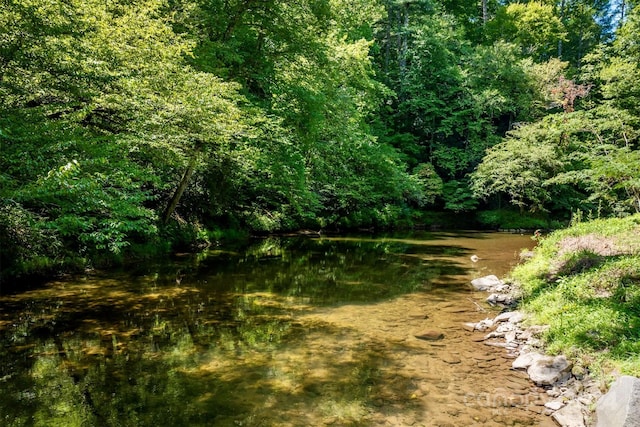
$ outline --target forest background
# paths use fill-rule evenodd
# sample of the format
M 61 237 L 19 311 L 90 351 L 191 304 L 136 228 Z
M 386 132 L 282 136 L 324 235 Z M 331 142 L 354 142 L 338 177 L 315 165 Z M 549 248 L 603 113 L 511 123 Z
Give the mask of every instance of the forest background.
M 634 0 L 545 0 L 541 1 L 381 0 L 0 0 L 0 278 L 39 274 L 202 246 L 218 239 L 223 230 L 264 233 L 301 229 L 324 230 L 434 226 L 549 228 L 565 223 L 574 215 L 594 217 L 624 216 L 640 210 L 640 11 Z

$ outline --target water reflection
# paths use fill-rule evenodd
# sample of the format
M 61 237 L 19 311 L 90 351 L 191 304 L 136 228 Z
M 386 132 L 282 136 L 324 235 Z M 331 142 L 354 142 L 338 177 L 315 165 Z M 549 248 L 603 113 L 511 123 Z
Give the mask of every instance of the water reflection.
M 98 274 L 0 298 L 1 365 L 0 370 L 0 423 L 7 426 L 95 426 L 241 426 L 392 425 L 428 425 L 436 409 L 432 397 L 443 387 L 431 389 L 434 373 L 444 373 L 428 359 L 438 356 L 445 346 L 449 355 L 469 345 L 455 335 L 453 324 L 458 324 L 475 308 L 467 301 L 460 310 L 450 301 L 464 301 L 472 296 L 465 282 L 474 266 L 468 262 L 469 255 L 483 249 L 486 254 L 507 251 L 509 258 L 499 257 L 504 269 L 515 259 L 515 251 L 530 242 L 517 236 L 476 234 L 462 235 L 439 235 L 405 238 L 266 239 L 244 250 L 230 251 L 218 250 L 179 258 L 169 263 L 139 266 L 133 271 Z M 424 326 L 426 321 L 452 331 L 440 348 L 413 340 L 410 329 Z M 441 397 L 442 405 L 461 404 L 453 400 L 464 390 L 454 387 Z M 453 378 L 469 376 L 461 369 L 441 384 L 451 384 Z M 481 416 L 486 407 L 467 411 L 470 417 Z

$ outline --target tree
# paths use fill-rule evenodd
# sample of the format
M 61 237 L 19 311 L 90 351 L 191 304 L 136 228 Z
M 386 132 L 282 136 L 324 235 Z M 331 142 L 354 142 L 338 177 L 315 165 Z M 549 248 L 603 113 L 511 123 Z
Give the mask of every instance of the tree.
M 152 188 L 159 182 L 147 165 L 136 163 L 123 135 L 129 130 L 130 112 L 108 103 L 108 98 L 131 90 L 139 82 L 154 78 L 158 69 L 181 61 L 190 44 L 173 33 L 166 21 L 160 18 L 162 3 L 150 1 L 138 6 L 121 3 L 58 1 L 36 3 L 25 1 L 4 2 L 0 24 L 3 34 L 0 93 L 5 101 L 0 108 L 2 113 L 0 131 L 3 148 L 2 165 L 4 186 L 1 195 L 5 204 L 17 204 L 31 215 L 33 230 L 50 230 L 40 235 L 62 242 L 67 249 L 85 254 L 93 252 L 118 252 L 137 238 L 149 238 L 157 233 L 154 210 L 147 206 L 156 196 Z
M 557 53 L 557 44 L 559 40 L 565 40 L 567 35 L 565 27 L 555 11 L 553 5 L 535 2 L 526 3 L 511 3 L 499 10 L 494 20 L 489 23 L 487 31 L 491 38 L 514 42 L 521 47 L 523 55 L 529 56 L 539 61 L 545 61 Z
M 145 82 L 137 82 L 132 93 L 123 93 L 105 97 L 105 103 L 116 104 L 134 114 L 131 119 L 130 132 L 135 137 L 136 149 L 142 149 L 151 151 L 164 150 L 172 153 L 175 158 L 180 160 L 184 168 L 173 193 L 163 210 L 162 221 L 166 224 L 174 212 L 197 166 L 201 164 L 202 158 L 215 154 L 224 156 L 230 149 L 225 146 L 244 131 L 241 114 L 238 104 L 242 100 L 237 94 L 237 85 L 226 83 L 208 73 L 198 73 L 186 67 L 159 73 L 149 86 L 145 87 Z
M 586 2 L 578 0 L 567 1 L 563 0 L 561 4 L 559 14 L 562 22 L 567 33 L 566 39 L 559 39 L 557 57 L 562 60 L 569 61 L 574 67 L 579 68 L 582 66 L 583 58 L 596 47 L 598 44 L 606 39 L 607 25 L 605 12 L 608 6 L 607 1 Z
M 399 62 L 396 73 L 389 71 L 387 79 L 397 94 L 395 99 L 387 104 L 381 112 L 386 126 L 389 130 L 381 129 L 384 138 L 404 153 L 411 164 L 430 163 L 445 182 L 441 199 L 443 205 L 457 211 L 471 209 L 475 204 L 466 177 L 481 160 L 487 148 L 497 143 L 501 134 L 508 130 L 516 120 L 525 120 L 538 114 L 532 103 L 542 97 L 536 87 L 537 83 L 531 72 L 531 61 L 522 59 L 517 46 L 500 41 L 490 46 L 471 46 L 465 39 L 463 33 L 456 29 L 456 21 L 450 16 L 431 11 L 412 18 L 413 25 L 407 30 L 406 71 L 401 71 Z M 396 84 L 393 80 L 395 75 L 402 77 Z M 388 61 L 382 57 L 384 68 Z
M 472 188 L 477 197 L 487 198 L 493 195 L 503 195 L 507 197 L 510 203 L 523 209 L 529 209 L 533 211 L 546 210 L 554 195 L 545 185 L 546 181 L 554 176 L 566 167 L 565 160 L 560 148 L 558 132 L 548 133 L 548 125 L 553 122 L 546 119 L 535 124 L 518 128 L 511 132 L 505 140 L 488 150 L 486 155 L 472 176 L 473 183 Z
M 196 74 L 184 65 L 184 56 L 191 48 L 190 42 L 175 33 L 165 15 L 164 2 L 151 0 L 134 6 L 126 2 L 51 2 L 38 4 L 26 1 L 5 2 L 1 22 L 3 34 L 0 92 L 6 101 L 1 107 L 0 136 L 2 147 L 2 181 L 7 184 L 0 193 L 4 206 L 16 206 L 3 212 L 23 213 L 28 217 L 34 234 L 55 242 L 56 252 L 43 251 L 39 254 L 61 258 L 70 254 L 93 256 L 106 253 L 118 253 L 133 242 L 153 240 L 158 234 L 156 204 L 170 188 L 166 184 L 172 168 L 179 164 L 188 137 L 205 127 L 187 121 L 203 119 L 203 108 L 218 119 L 219 110 L 214 108 L 224 86 Z M 216 99 L 207 99 L 207 105 L 195 96 L 203 88 L 208 96 L 215 90 Z M 150 132 L 163 127 L 153 120 L 175 120 L 163 125 L 168 133 Z M 192 125 L 178 135 L 176 130 L 186 124 Z M 188 97 L 177 89 L 190 91 Z M 176 94 L 182 104 L 174 103 Z
M 255 158 L 243 160 L 239 169 L 245 176 L 236 175 L 230 185 L 242 188 L 247 196 L 228 209 L 235 210 L 244 221 L 259 229 L 293 228 L 297 222 L 312 226 L 329 225 L 360 209 L 367 210 L 367 222 L 372 220 L 377 203 L 405 203 L 404 193 L 413 194 L 415 184 L 395 151 L 373 138 L 367 122 L 387 90 L 375 80 L 370 55 L 373 22 L 382 14 L 379 7 L 368 1 L 306 1 L 301 2 L 204 2 L 191 14 L 197 19 L 184 21 L 186 25 L 194 21 L 200 38 L 192 63 L 200 70 L 216 73 L 239 81 L 253 106 L 259 110 L 257 123 L 265 129 L 248 130 L 238 150 Z M 376 174 L 384 169 L 385 181 Z M 259 178 L 269 177 L 268 182 Z
M 618 107 L 628 110 L 637 117 L 640 116 L 640 49 L 638 45 L 640 38 L 640 8 L 634 7 L 628 14 L 626 22 L 619 30 L 613 45 L 609 60 L 602 57 L 595 59 L 603 66 L 599 67 L 600 71 L 600 77 L 603 83 L 602 92 L 605 98 Z
M 504 141 L 488 151 L 487 155 L 473 175 L 473 188 L 477 195 L 486 198 L 493 195 L 506 195 L 512 204 L 533 211 L 545 211 L 566 212 L 572 209 L 598 210 L 603 214 L 619 214 L 636 211 L 638 201 L 638 178 L 640 172 L 635 161 L 638 157 L 635 145 L 638 137 L 637 120 L 623 111 L 602 106 L 591 110 L 555 114 L 546 117 L 540 121 L 523 126 L 511 132 Z

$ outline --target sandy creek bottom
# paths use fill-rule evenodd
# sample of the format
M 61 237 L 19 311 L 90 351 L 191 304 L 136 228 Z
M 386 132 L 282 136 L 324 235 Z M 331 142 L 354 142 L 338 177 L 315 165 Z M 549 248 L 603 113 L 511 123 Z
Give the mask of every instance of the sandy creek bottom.
M 371 366 L 375 366 L 374 378 L 369 397 L 374 405 L 366 409 L 336 406 L 337 413 L 328 412 L 321 422 L 329 425 L 340 420 L 341 413 L 356 410 L 368 425 L 401 426 L 542 425 L 549 420 L 541 414 L 545 400 L 544 391 L 531 385 L 526 375 L 509 370 L 511 359 L 504 358 L 505 350 L 489 347 L 473 340 L 475 336 L 461 329 L 461 324 L 471 318 L 479 320 L 479 315 L 469 301 L 457 303 L 434 300 L 432 295 L 413 294 L 400 297 L 392 301 L 366 307 L 341 307 L 305 317 L 304 322 L 326 324 L 341 331 L 335 339 L 327 339 L 325 334 L 308 333 L 304 352 L 290 353 L 288 361 L 279 368 L 287 372 L 286 365 L 308 370 L 306 380 L 318 385 L 325 378 L 340 378 L 339 370 L 366 358 Z M 427 342 L 416 339 L 414 335 L 426 328 L 444 332 L 445 337 L 442 341 Z M 324 387 L 337 391 L 341 388 L 340 381 L 325 383 Z M 312 419 L 309 425 L 320 424 Z
M 188 257 L 160 266 L 146 266 L 138 271 L 93 275 L 0 297 L 0 330 L 3 342 L 0 372 L 0 421 L 1 425 L 252 426 L 468 426 L 555 425 L 542 414 L 546 392 L 530 383 L 523 373 L 512 371 L 505 350 L 481 343 L 482 333 L 465 331 L 461 324 L 494 316 L 497 312 L 484 303 L 485 294 L 471 291 L 468 280 L 487 274 L 504 275 L 516 261 L 521 248 L 533 246 L 530 237 L 503 233 L 441 233 L 406 237 L 320 239 L 316 241 L 264 241 L 257 247 L 241 251 L 219 251 L 203 257 Z M 443 333 L 445 338 L 430 342 L 414 337 L 427 329 Z M 481 259 L 474 263 L 468 257 L 474 253 Z

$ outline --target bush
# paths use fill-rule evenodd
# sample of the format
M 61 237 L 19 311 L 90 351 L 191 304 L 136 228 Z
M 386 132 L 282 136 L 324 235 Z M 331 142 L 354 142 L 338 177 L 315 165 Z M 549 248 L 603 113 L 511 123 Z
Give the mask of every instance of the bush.
M 517 211 L 505 209 L 499 209 L 495 210 L 481 211 L 477 213 L 477 221 L 484 227 L 495 229 L 527 229 L 531 230 L 540 229 L 553 229 L 560 228 L 561 224 L 559 221 L 551 220 L 548 217 L 540 215 L 534 215 L 530 213 L 524 213 Z
M 190 223 L 183 220 L 180 221 L 174 220 L 164 226 L 160 234 L 163 241 L 167 242 L 170 249 L 177 252 L 184 251 L 192 251 L 198 249 L 203 249 L 211 244 L 207 230 L 202 227 L 199 223 Z
M 62 244 L 53 230 L 43 227 L 44 221 L 15 202 L 6 202 L 0 209 L 0 259 L 0 278 L 4 278 L 10 275 L 17 277 L 30 273 L 45 274 L 56 266 L 61 253 Z

